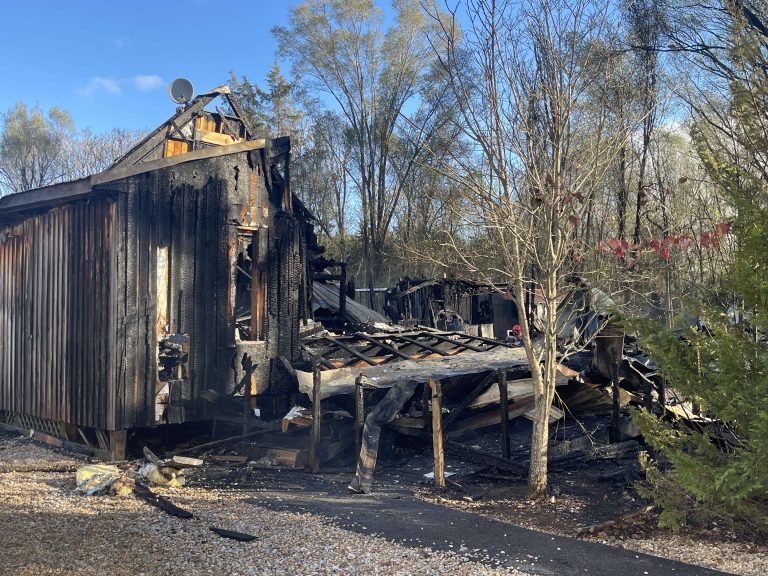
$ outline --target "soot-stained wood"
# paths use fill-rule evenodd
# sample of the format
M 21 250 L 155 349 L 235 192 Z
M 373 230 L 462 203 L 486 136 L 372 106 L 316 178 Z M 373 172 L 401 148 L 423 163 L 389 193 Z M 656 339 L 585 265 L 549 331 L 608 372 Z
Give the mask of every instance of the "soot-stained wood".
M 271 359 L 283 356 L 290 361 L 298 356 L 298 321 L 309 312 L 305 302 L 298 301 L 308 293 L 304 261 L 307 223 L 285 206 L 288 142 L 263 150 L 233 146 L 233 153 L 198 154 L 190 161 L 153 163 L 145 172 L 135 167 L 122 169 L 117 180 L 101 174 L 78 184 L 77 194 L 70 194 L 71 185 L 62 185 L 62 194 L 51 188 L 52 203 L 47 206 L 38 193 L 14 198 L 0 224 L 0 336 L 5 344 L 0 351 L 0 410 L 82 427 L 117 431 L 156 423 L 157 364 L 157 309 L 160 298 L 157 273 L 159 249 L 168 260 L 167 313 L 169 331 L 190 336 L 189 371 L 173 398 L 179 421 L 206 417 L 202 393 L 209 388 L 224 394 L 232 379 L 231 365 L 237 348 L 232 318 L 229 246 L 240 227 L 250 227 L 265 239 L 265 311 L 263 340 L 255 347 L 259 354 L 258 387 L 261 391 L 273 372 Z M 246 203 L 245 222 L 233 218 Z

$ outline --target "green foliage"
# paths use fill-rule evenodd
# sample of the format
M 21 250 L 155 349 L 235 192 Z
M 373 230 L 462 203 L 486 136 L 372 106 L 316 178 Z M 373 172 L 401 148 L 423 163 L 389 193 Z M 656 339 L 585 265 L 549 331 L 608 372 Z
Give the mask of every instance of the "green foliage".
M 103 133 L 94 133 L 88 129 L 77 131 L 69 113 L 53 106 L 46 115 L 39 106 L 29 107 L 20 102 L 3 114 L 0 126 L 0 197 L 5 193 L 12 193 L 87 176 L 104 170 L 143 136 L 142 131 L 116 129 Z
M 266 78 L 266 89 L 252 82 L 244 75 L 238 80 L 234 72 L 230 72 L 230 86 L 238 96 L 243 106 L 247 119 L 258 137 L 276 137 L 288 135 L 296 140 L 299 132 L 304 113 L 299 104 L 302 97 L 295 82 L 290 82 L 284 77 L 277 61 L 275 61 Z
M 661 471 L 646 453 L 641 453 L 640 458 L 641 467 L 645 473 L 645 481 L 637 484 L 637 490 L 640 496 L 654 502 L 661 510 L 658 523 L 660 527 L 677 532 L 684 526 L 690 523 L 703 523 L 710 519 L 712 515 L 703 503 L 697 502 L 675 479 Z M 647 418 L 649 427 L 657 424 L 654 417 L 646 413 L 642 414 L 638 412 L 636 418 Z
M 694 140 L 709 175 L 725 194 L 736 217 L 733 229 L 737 249 L 730 276 L 730 287 L 740 305 L 743 322 L 737 323 L 723 312 L 702 307 L 699 312 L 708 330 L 687 329 L 681 337 L 643 320 L 636 323 L 646 351 L 656 359 L 669 385 L 703 406 L 706 413 L 726 422 L 738 438 L 735 446 L 719 446 L 709 425 L 700 431 L 658 419 L 647 413 L 636 412 L 635 419 L 646 440 L 670 467 L 664 474 L 648 465 L 646 483 L 640 490 L 663 508 L 662 523 L 670 527 L 715 516 L 734 519 L 757 531 L 768 532 L 768 342 L 764 337 L 768 315 L 768 183 L 764 162 L 768 149 L 768 132 L 764 118 L 767 82 L 762 70 L 766 60 L 754 38 L 735 28 L 731 62 L 730 100 L 726 114 L 731 120 L 713 132 L 704 121 L 694 132 Z
M 755 338 L 754 330 L 761 327 L 768 311 L 760 293 L 762 267 L 768 265 L 768 253 L 761 242 L 751 238 L 765 238 L 768 219 L 759 224 L 753 221 L 747 229 L 741 225 L 737 227 L 739 250 L 732 277 L 734 286 L 741 287 L 744 300 L 753 304 L 752 325 L 734 324 L 723 314 L 704 309 L 700 311 L 708 330 L 687 329 L 681 337 L 647 321 L 637 321 L 636 326 L 641 334 L 644 348 L 657 361 L 668 384 L 681 393 L 696 400 L 710 414 L 728 423 L 740 439 L 740 443 L 726 452 L 710 438 L 711 429 L 707 426 L 701 432 L 660 420 L 648 413 L 636 412 L 635 419 L 646 441 L 672 466 L 665 475 L 648 474 L 650 495 L 664 509 L 662 521 L 670 526 L 709 514 L 736 518 L 768 532 L 768 348 L 762 338 Z M 680 491 L 688 497 L 671 496 Z

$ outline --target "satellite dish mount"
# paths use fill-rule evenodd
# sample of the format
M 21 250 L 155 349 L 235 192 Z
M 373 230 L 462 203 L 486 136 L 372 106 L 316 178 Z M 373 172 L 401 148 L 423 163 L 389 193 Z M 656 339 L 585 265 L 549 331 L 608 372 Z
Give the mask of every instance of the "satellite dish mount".
M 194 89 L 192 83 L 188 80 L 184 78 L 177 78 L 171 82 L 168 90 L 170 98 L 174 103 L 185 105 L 189 103 L 194 96 Z

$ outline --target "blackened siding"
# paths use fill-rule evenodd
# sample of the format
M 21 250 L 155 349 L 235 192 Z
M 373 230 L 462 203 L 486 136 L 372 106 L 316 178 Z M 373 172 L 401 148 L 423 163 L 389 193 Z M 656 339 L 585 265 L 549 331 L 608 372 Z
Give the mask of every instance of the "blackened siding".
M 109 183 L 109 187 L 124 191 L 119 200 L 119 221 L 124 243 L 124 260 L 120 266 L 118 284 L 125 311 L 119 332 L 118 347 L 126 347 L 126 360 L 117 366 L 117 380 L 126 383 L 124 394 L 124 417 L 120 427 L 148 426 L 155 423 L 155 403 L 157 375 L 156 349 L 157 341 L 156 325 L 158 298 L 157 274 L 158 248 L 168 249 L 168 315 L 170 332 L 190 334 L 189 382 L 173 394 L 180 398 L 174 405 L 176 420 L 193 420 L 205 417 L 201 394 L 205 389 L 222 390 L 231 376 L 230 363 L 234 333 L 229 327 L 231 316 L 226 305 L 230 278 L 226 249 L 231 232 L 227 220 L 227 182 L 212 176 L 217 170 L 205 170 L 207 163 L 220 164 L 226 160 L 214 159 L 146 173 L 121 181 Z
M 114 341 L 113 276 L 115 205 L 110 198 L 91 198 L 56 208 L 28 217 L 18 224 L 0 227 L 0 381 L 0 409 L 62 422 L 74 422 L 104 429 L 113 428 L 116 422 L 113 373 L 107 369 L 114 361 L 109 343 Z
M 254 235 L 265 240 L 267 309 L 264 341 L 251 343 L 260 356 L 255 358 L 259 393 L 268 389 L 274 366 L 280 355 L 292 361 L 298 354 L 298 322 L 307 307 L 299 295 L 299 286 L 306 282 L 304 223 L 271 198 L 282 199 L 281 185 L 266 177 L 269 159 L 264 149 L 186 162 L 140 173 L 94 187 L 84 199 L 61 200 L 57 206 L 37 207 L 34 213 L 12 213 L 13 223 L 0 225 L 0 411 L 30 415 L 79 426 L 113 430 L 154 425 L 157 388 L 157 305 L 167 297 L 168 332 L 189 335 L 189 375 L 171 392 L 170 421 L 189 421 L 209 417 L 202 392 L 209 389 L 230 394 L 239 380 L 236 363 L 239 359 L 235 343 L 234 286 L 237 239 Z M 167 287 L 158 286 L 158 248 L 167 260 Z

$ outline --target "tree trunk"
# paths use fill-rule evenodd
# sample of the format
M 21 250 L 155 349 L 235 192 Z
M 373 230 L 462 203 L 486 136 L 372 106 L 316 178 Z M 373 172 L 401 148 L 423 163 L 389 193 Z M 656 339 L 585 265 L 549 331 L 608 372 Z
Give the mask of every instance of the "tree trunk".
M 531 364 L 534 383 L 534 415 L 531 439 L 531 455 L 528 479 L 528 497 L 535 500 L 547 497 L 548 469 L 549 420 L 551 410 L 551 405 L 554 395 L 557 372 L 557 272 L 554 268 L 548 274 L 543 284 L 544 292 L 544 302 L 547 314 L 547 326 L 543 346 L 543 363 L 538 365 L 538 370 L 533 370 L 535 364 Z
M 626 183 L 626 145 L 622 144 L 619 153 L 618 175 L 619 179 L 619 190 L 617 208 L 618 230 L 617 238 L 621 239 L 626 239 L 626 216 L 628 205 L 628 191 Z
M 549 422 L 549 408 L 548 393 L 535 395 L 533 427 L 531 439 L 531 454 L 528 478 L 528 496 L 532 499 L 540 499 L 546 497 L 548 478 L 547 472 L 548 462 Z
M 650 130 L 647 125 L 644 131 L 643 144 L 639 168 L 637 190 L 635 208 L 635 216 L 633 236 L 633 244 L 639 244 L 641 235 L 641 219 L 644 195 L 646 194 L 644 181 L 647 161 L 648 150 L 650 143 Z

